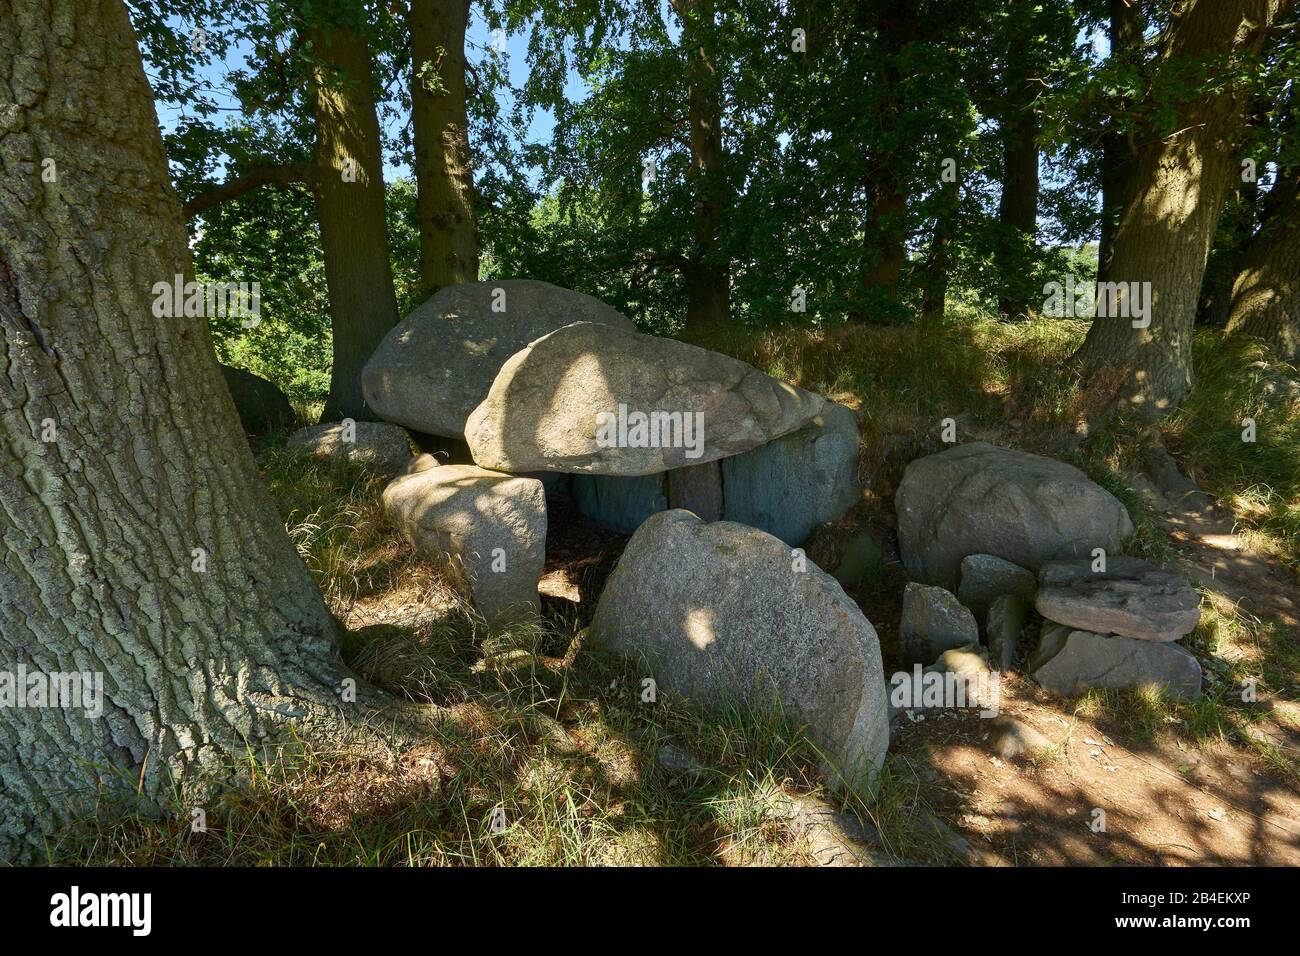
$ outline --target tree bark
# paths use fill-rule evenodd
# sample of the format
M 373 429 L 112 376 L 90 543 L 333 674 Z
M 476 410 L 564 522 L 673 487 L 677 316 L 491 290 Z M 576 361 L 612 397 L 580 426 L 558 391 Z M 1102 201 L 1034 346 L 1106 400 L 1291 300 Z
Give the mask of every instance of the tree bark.
M 686 328 L 689 335 L 704 333 L 726 324 L 730 318 L 730 264 L 723 237 L 729 201 L 722 133 L 722 82 L 716 67 L 714 0 L 672 0 L 683 24 L 683 45 L 687 53 L 689 78 L 688 105 L 691 155 L 690 178 L 694 189 L 693 248 L 685 273 L 687 300 Z
M 469 0 L 411 0 L 409 13 L 412 59 L 411 89 L 420 243 L 420 273 L 426 297 L 444 286 L 474 281 L 478 278 L 477 230 L 473 202 L 473 189 L 466 100 L 464 40 L 469 13 Z
M 314 183 L 333 333 L 333 362 L 331 385 L 322 420 L 370 418 L 361 390 L 361 369 L 398 318 L 387 233 L 380 133 L 375 106 L 370 53 L 363 34 L 341 23 L 322 23 L 311 30 L 314 51 L 322 62 L 314 65 L 310 83 L 316 123 L 315 170 Z
M 1249 335 L 1264 340 L 1282 360 L 1300 365 L 1300 175 L 1293 173 L 1289 178 L 1279 182 L 1270 194 L 1269 213 L 1263 225 L 1248 243 L 1242 255 L 1241 266 L 1233 285 L 1227 324 L 1227 333 Z
M 1105 388 L 1108 409 L 1123 409 L 1149 421 L 1175 410 L 1192 384 L 1191 336 L 1202 279 L 1233 163 L 1234 140 L 1242 124 L 1244 92 L 1226 85 L 1193 98 L 1178 108 L 1178 121 L 1173 133 L 1145 135 L 1133 161 L 1131 195 L 1115 232 L 1109 274 L 1112 282 L 1149 283 L 1149 326 L 1138 328 L 1129 316 L 1097 316 L 1074 360 L 1096 388 Z M 1257 52 L 1268 29 L 1285 3 L 1279 0 L 1193 0 L 1172 14 L 1158 69 L 1181 70 L 1190 62 L 1202 62 L 1231 53 Z
M 162 140 L 128 15 L 121 0 L 0 0 L 0 160 L 5 186 L 0 195 L 0 671 L 87 672 L 103 675 L 103 713 L 97 719 L 78 709 L 0 707 L 0 857 L 29 858 L 48 830 L 92 809 L 103 812 L 137 797 L 151 803 L 200 769 L 229 769 L 231 760 L 272 739 L 285 720 L 335 719 L 341 674 L 334 625 L 315 584 L 290 543 L 263 487 L 215 360 L 204 317 L 157 316 L 154 284 L 192 276 L 180 202 L 170 185 Z M 206 554 L 206 571 L 195 570 L 199 548 Z M 42 178 L 52 159 L 56 182 Z

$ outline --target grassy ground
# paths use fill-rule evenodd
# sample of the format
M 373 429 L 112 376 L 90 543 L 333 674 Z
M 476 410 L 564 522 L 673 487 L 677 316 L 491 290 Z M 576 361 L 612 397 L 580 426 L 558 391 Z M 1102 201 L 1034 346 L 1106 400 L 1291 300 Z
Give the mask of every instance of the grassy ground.
M 346 631 L 344 656 L 358 672 L 399 698 L 445 707 L 456 717 L 418 746 L 377 751 L 323 750 L 304 741 L 266 768 L 249 760 L 242 782 L 205 807 L 207 832 L 194 832 L 188 795 L 180 794 L 162 818 L 80 823 L 50 845 L 50 861 L 113 864 L 676 864 L 809 863 L 809 851 L 787 811 L 789 794 L 812 794 L 844 807 L 818 783 L 816 749 L 773 714 L 692 711 L 664 698 L 645 702 L 636 670 L 582 648 L 579 614 L 551 613 L 546 624 L 491 634 L 468 610 L 443 572 L 419 559 L 385 522 L 377 499 L 383 483 L 354 468 L 310 461 L 271 442 L 258 457 L 291 536 Z M 1050 372 L 1086 331 L 1083 323 L 1039 322 L 1015 325 L 973 320 L 932 328 L 868 328 L 768 333 L 713 344 L 783 378 L 826 393 L 861 412 L 865 498 L 852 520 L 887 536 L 894 486 L 909 459 L 938 448 L 944 418 L 956 419 L 960 439 L 985 438 L 1071 459 L 1126 500 L 1138 529 L 1132 551 L 1162 557 L 1170 541 L 1127 479 L 1151 433 L 1118 421 L 1083 444 L 1061 440 L 1081 416 L 1072 387 Z M 1200 387 L 1163 434 L 1188 472 L 1232 508 L 1254 544 L 1296 567 L 1300 544 L 1300 407 L 1269 396 L 1262 350 L 1204 333 L 1196 342 Z M 1244 675 L 1257 676 L 1268 692 L 1297 698 L 1300 673 L 1297 635 L 1272 622 L 1254 621 L 1209 601 L 1192 643 L 1201 655 L 1222 662 L 1205 702 L 1178 705 L 1148 693 L 1087 695 L 1064 711 L 1123 725 L 1138 737 L 1178 736 L 1196 747 L 1226 742 L 1249 750 L 1287 775 L 1297 774 L 1294 758 L 1250 731 L 1258 716 L 1229 692 Z M 879 799 L 846 806 L 870 825 L 883 857 L 909 861 L 956 862 L 951 834 L 936 822 L 914 760 L 891 756 Z M 858 596 L 887 646 L 903 577 L 888 561 L 871 588 Z M 1240 442 L 1241 418 L 1258 421 L 1256 443 Z

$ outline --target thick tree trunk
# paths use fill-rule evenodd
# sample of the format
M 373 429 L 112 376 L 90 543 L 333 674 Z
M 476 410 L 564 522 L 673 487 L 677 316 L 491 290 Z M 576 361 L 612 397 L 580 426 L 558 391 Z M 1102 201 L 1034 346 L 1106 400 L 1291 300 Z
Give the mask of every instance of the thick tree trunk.
M 999 228 L 994 250 L 995 267 L 999 278 L 999 312 L 1009 320 L 1027 316 L 1030 296 L 1035 291 L 1027 271 L 1031 263 L 1030 252 L 1035 242 L 1039 191 L 1039 153 L 1037 143 L 1039 123 L 1034 104 L 1042 81 L 1036 62 L 1035 6 L 1023 0 L 1013 0 L 1010 7 L 1017 20 L 1017 41 L 1008 52 L 1003 74 L 1003 96 L 999 119 L 1003 166 L 998 216 Z
M 314 185 L 333 330 L 333 363 L 330 392 L 322 420 L 369 418 L 361 388 L 361 370 L 386 333 L 395 325 L 398 319 L 386 225 L 381 141 L 372 85 L 371 60 L 365 38 L 355 30 L 338 23 L 322 24 L 312 31 L 314 51 L 324 63 L 313 68 L 311 85 L 316 124 Z
M 215 360 L 204 317 L 157 315 L 155 284 L 191 276 L 186 234 L 135 40 L 122 0 L 0 0 L 0 170 L 0 457 L 0 672 L 88 672 L 103 679 L 103 716 L 72 708 L 0 706 L 0 857 L 29 857 L 47 830 L 95 806 L 102 812 L 137 793 L 148 802 L 170 791 L 171 782 L 261 746 L 286 718 L 333 718 L 340 676 L 333 620 L 268 500 Z
M 1176 129 L 1167 135 L 1147 134 L 1133 162 L 1131 196 L 1116 230 L 1108 275 L 1113 282 L 1136 283 L 1149 309 L 1149 325 L 1130 315 L 1097 315 L 1075 360 L 1096 388 L 1104 388 L 1111 405 L 1148 419 L 1164 416 L 1178 406 L 1192 382 L 1191 339 L 1202 277 L 1234 163 L 1232 143 L 1240 128 L 1244 105 L 1242 92 L 1229 87 L 1194 98 L 1180 109 Z M 1257 51 L 1283 3 L 1279 0 L 1199 0 L 1187 3 L 1172 17 L 1162 56 L 1162 69 L 1177 69 L 1191 60 L 1204 61 L 1232 52 Z
M 411 91 L 420 240 L 420 273 L 426 297 L 444 286 L 474 281 L 478 278 L 477 231 L 474 210 L 466 99 L 464 41 L 469 12 L 469 0 L 411 0 L 409 15 L 412 59 Z
M 1274 186 L 1266 221 L 1244 250 L 1239 271 L 1233 285 L 1227 327 L 1228 333 L 1254 336 L 1267 342 L 1280 359 L 1300 365 L 1300 178 L 1294 175 Z
M 1112 129 L 1107 132 L 1103 141 L 1101 178 L 1102 204 L 1098 257 L 1098 281 L 1106 281 L 1112 254 L 1114 232 L 1128 199 L 1132 160 L 1132 152 L 1128 142 L 1118 131 Z M 1109 0 L 1111 60 L 1135 62 L 1140 58 L 1143 39 L 1144 18 L 1139 5 L 1128 0 Z
M 722 82 L 717 70 L 714 13 L 714 0 L 672 0 L 683 24 L 683 45 L 687 52 L 689 77 L 688 108 L 691 154 L 690 178 L 694 188 L 693 247 L 685 272 L 687 299 L 686 330 L 695 336 L 726 324 L 730 317 L 730 263 L 723 239 L 729 202 L 722 131 Z
M 892 297 L 896 297 L 906 258 L 907 220 L 907 189 L 900 172 L 893 163 L 881 163 L 869 176 L 867 185 L 870 207 L 864 227 L 864 259 L 863 286 L 866 291 L 880 290 Z
M 1031 100 L 1027 101 L 1021 96 L 1022 101 L 1016 113 L 1005 120 L 1002 135 L 1004 172 L 999 207 L 1000 236 L 995 249 L 995 263 L 1003 285 L 999 299 L 999 310 L 1002 315 L 1013 319 L 1027 316 L 1029 305 L 1028 297 L 1030 286 L 1025 273 L 1028 259 L 1026 251 L 1035 241 L 1039 187 L 1037 135 L 1038 123 Z
M 896 299 L 906 260 L 906 243 L 908 236 L 907 208 L 909 196 L 908 163 L 897 151 L 880 148 L 869 154 L 863 182 L 870 205 L 864 225 L 863 238 L 862 286 L 870 301 L 878 295 L 892 301 Z M 895 92 L 902 78 L 899 59 L 905 47 L 917 39 L 919 27 L 915 0 L 885 0 L 876 6 L 871 26 L 879 36 L 885 97 L 880 123 L 886 130 L 895 123 L 902 108 Z

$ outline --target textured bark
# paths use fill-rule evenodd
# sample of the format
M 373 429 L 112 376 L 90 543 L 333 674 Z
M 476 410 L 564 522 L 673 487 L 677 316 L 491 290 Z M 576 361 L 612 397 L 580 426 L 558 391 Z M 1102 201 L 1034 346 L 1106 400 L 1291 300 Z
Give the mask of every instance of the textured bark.
M 1300 177 L 1293 172 L 1292 176 L 1278 183 L 1271 194 L 1268 217 L 1244 250 L 1239 271 L 1233 285 L 1227 328 L 1228 333 L 1254 336 L 1267 342 L 1277 355 L 1286 361 L 1300 365 Z
M 1111 282 L 1150 282 L 1150 325 L 1135 329 L 1129 317 L 1096 317 L 1075 359 L 1085 376 L 1118 385 L 1107 397 L 1111 407 L 1129 410 L 1138 417 L 1154 420 L 1176 409 L 1192 383 L 1191 340 L 1201 282 L 1230 176 L 1235 168 L 1234 140 L 1241 128 L 1244 99 L 1243 91 L 1226 86 L 1189 101 L 1180 108 L 1175 131 L 1166 135 L 1143 135 L 1133 161 L 1131 195 L 1116 229 L 1109 271 Z M 1170 20 L 1159 70 L 1229 54 L 1257 51 L 1283 3 L 1278 0 L 1199 0 L 1183 5 Z
M 717 71 L 714 35 L 714 0 L 672 0 L 683 24 L 683 45 L 687 53 L 689 77 L 688 108 L 691 154 L 690 178 L 694 188 L 693 249 L 685 270 L 687 297 L 686 327 L 689 334 L 698 334 L 728 323 L 730 316 L 730 265 L 723 241 L 723 232 L 729 203 L 722 132 L 722 83 Z
M 398 316 L 387 236 L 380 131 L 375 107 L 370 54 L 363 35 L 345 25 L 330 23 L 312 30 L 314 52 L 323 61 L 313 68 L 311 87 L 316 124 L 314 185 L 333 330 L 333 362 L 330 391 L 322 420 L 369 418 L 361 388 L 360 371 L 386 333 L 397 323 Z
M 420 242 L 420 273 L 426 297 L 444 286 L 473 281 L 478 278 L 477 230 L 473 204 L 473 188 L 466 102 L 464 41 L 469 12 L 469 0 L 412 0 L 409 13 L 412 59 L 411 93 Z
M 1114 129 L 1108 131 L 1103 140 L 1101 180 L 1102 192 L 1102 205 L 1098 257 L 1098 281 L 1107 281 L 1112 252 L 1114 231 L 1129 197 L 1129 190 L 1131 179 L 1132 151 L 1126 139 Z M 1139 6 L 1126 0 L 1109 0 L 1111 60 L 1134 62 L 1140 56 L 1143 39 L 1144 17 Z
M 133 33 L 122 0 L 0 0 L 0 295 L 0 670 L 89 671 L 104 675 L 104 714 L 94 720 L 79 710 L 0 708 L 0 857 L 28 857 L 46 830 L 95 805 L 102 812 L 137 792 L 147 802 L 169 791 L 169 777 L 184 778 L 268 741 L 285 718 L 333 718 L 339 674 L 334 626 L 316 586 L 287 538 L 262 485 L 216 362 L 204 318 L 155 317 L 153 284 L 190 272 L 187 237 Z M 207 572 L 192 571 L 195 547 L 207 551 Z M 46 159 L 55 160 L 57 183 L 42 181 Z

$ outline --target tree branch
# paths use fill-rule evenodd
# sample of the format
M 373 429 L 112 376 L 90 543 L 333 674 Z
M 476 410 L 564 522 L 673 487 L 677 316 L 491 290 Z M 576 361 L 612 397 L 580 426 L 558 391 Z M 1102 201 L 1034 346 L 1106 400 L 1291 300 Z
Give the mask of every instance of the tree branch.
M 194 197 L 183 205 L 183 212 L 187 219 L 193 218 L 209 208 L 237 198 L 262 185 L 287 185 L 293 183 L 311 183 L 312 171 L 310 164 L 285 164 L 285 165 L 253 167 L 245 173 Z

